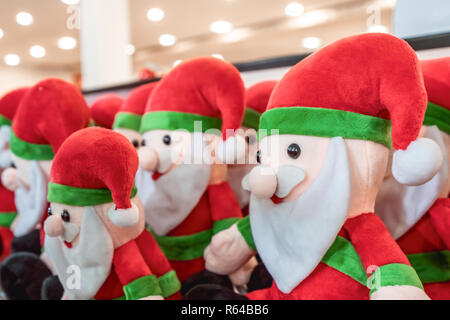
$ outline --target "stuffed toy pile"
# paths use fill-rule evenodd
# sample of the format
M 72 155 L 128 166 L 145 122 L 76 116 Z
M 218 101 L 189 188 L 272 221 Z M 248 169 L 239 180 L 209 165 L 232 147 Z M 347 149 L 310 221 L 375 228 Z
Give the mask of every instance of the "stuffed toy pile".
M 0 166 L 3 174 L 0 189 L 0 285 L 7 299 L 150 300 L 176 299 L 273 300 L 407 300 L 450 299 L 450 58 L 419 61 L 413 49 L 404 41 L 388 34 L 370 33 L 344 38 L 323 48 L 292 67 L 280 81 L 262 81 L 246 88 L 239 72 L 232 64 L 210 56 L 183 61 L 160 80 L 136 87 L 124 98 L 112 93 L 97 98 L 89 108 L 76 87 L 59 79 L 45 79 L 31 88 L 22 88 L 6 94 L 0 101 Z

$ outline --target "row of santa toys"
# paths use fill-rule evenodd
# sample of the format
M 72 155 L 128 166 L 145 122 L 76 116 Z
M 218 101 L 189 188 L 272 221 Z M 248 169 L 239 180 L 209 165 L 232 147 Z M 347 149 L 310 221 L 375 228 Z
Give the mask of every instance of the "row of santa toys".
M 99 97 L 89 109 L 81 93 L 70 84 L 58 79 L 46 79 L 29 88 L 16 89 L 0 99 L 2 185 L 0 191 L 0 250 L 1 254 L 0 281 L 7 299 L 233 299 L 450 299 L 450 205 L 449 196 L 450 106 L 450 57 L 419 62 L 414 52 L 405 41 L 386 34 L 365 34 L 345 38 L 329 45 L 294 66 L 279 82 L 265 80 L 245 90 L 240 74 L 231 64 L 215 58 L 197 58 L 181 63 L 159 81 L 135 88 L 125 100 L 113 93 Z

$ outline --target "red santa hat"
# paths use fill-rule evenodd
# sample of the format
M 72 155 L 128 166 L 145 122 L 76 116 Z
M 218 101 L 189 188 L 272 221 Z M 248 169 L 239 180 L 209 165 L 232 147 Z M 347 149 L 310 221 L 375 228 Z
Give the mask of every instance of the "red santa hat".
M 71 84 L 65 81 L 58 79 L 51 78 L 39 82 L 28 91 L 23 98 L 15 115 L 12 127 L 10 146 L 12 153 L 19 157 L 24 159 L 41 161 L 46 160 L 52 160 L 55 154 L 65 139 L 74 132 L 88 126 L 90 118 L 89 110 L 85 101 L 79 90 Z
M 113 128 L 116 129 L 126 129 L 133 130 L 139 132 L 141 121 L 142 115 L 144 114 L 148 99 L 152 93 L 158 82 L 152 82 L 133 89 L 125 100 L 115 118 Z
M 246 92 L 246 109 L 242 125 L 243 126 L 257 130 L 259 126 L 259 121 L 262 113 L 266 110 L 270 96 L 276 85 L 279 81 L 272 80 L 268 80 L 259 82 L 249 87 Z
M 424 81 L 428 96 L 428 105 L 424 120 L 424 125 L 430 126 L 435 125 L 442 131 L 450 135 L 450 57 L 430 60 L 425 60 L 421 62 Z
M 278 84 L 270 99 L 268 109 L 261 119 L 260 129 L 279 129 L 279 134 L 292 134 L 325 137 L 340 136 L 347 139 L 370 140 L 395 149 L 392 168 L 393 175 L 400 183 L 412 185 L 422 184 L 432 178 L 442 163 L 442 154 L 438 145 L 429 139 L 418 138 L 426 109 L 427 99 L 419 62 L 414 51 L 406 42 L 388 34 L 370 33 L 345 38 L 329 45 L 299 63 L 288 72 Z
M 137 223 L 139 218 L 138 208 L 129 200 L 137 194 L 134 185 L 134 180 L 138 167 L 138 157 L 135 149 L 124 136 L 111 130 L 97 127 L 91 127 L 79 131 L 70 136 L 62 145 L 52 164 L 47 201 L 75 206 L 93 206 L 113 202 L 114 206 L 109 210 L 108 215 L 111 221 L 116 225 L 122 227 L 128 227 Z
M 118 95 L 113 93 L 108 93 L 97 98 L 92 104 L 90 108 L 91 116 L 96 126 L 112 129 L 114 119 L 116 115 L 120 109 L 123 103 L 124 99 Z
M 22 87 L 9 92 L 3 96 L 0 100 L 0 127 L 4 125 L 11 126 L 11 124 L 17 109 L 20 103 L 25 94 L 29 89 L 28 87 Z
M 160 81 L 160 84 L 156 87 L 149 100 L 141 124 L 141 132 L 144 133 L 151 130 L 172 130 L 183 129 L 194 133 L 194 123 L 200 122 L 202 133 L 212 129 L 221 130 L 223 141 L 217 146 L 216 155 L 222 162 L 231 163 L 245 155 L 245 140 L 236 134 L 236 130 L 240 127 L 244 115 L 245 89 L 240 73 L 234 66 L 220 59 L 209 57 L 201 57 L 182 62 Z

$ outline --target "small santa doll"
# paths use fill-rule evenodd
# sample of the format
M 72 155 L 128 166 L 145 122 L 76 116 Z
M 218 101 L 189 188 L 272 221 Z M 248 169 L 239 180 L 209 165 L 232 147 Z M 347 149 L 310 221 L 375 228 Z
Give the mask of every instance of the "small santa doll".
M 18 88 L 4 95 L 0 100 L 0 174 L 5 169 L 11 166 L 12 162 L 11 155 L 9 148 L 9 143 L 12 120 L 19 104 L 21 100 L 29 88 Z M 7 189 L 0 182 L 0 261 L 4 260 L 10 253 L 10 246 L 13 238 L 13 234 L 10 228 L 12 223 L 16 216 L 16 209 L 14 201 L 14 192 Z
M 139 150 L 140 165 L 144 169 L 153 173 L 152 177 L 155 183 L 155 188 L 144 203 L 147 222 L 160 246 L 176 271 L 181 281 L 205 269 L 203 254 L 213 235 L 233 225 L 242 215 L 239 204 L 226 178 L 226 163 L 230 163 L 245 156 L 245 140 L 235 133 L 242 123 L 244 112 L 245 89 L 238 70 L 230 64 L 219 59 L 210 57 L 191 59 L 180 64 L 161 80 L 149 99 L 141 124 L 141 132 L 143 136 L 142 146 Z
M 249 247 L 255 247 L 274 280 L 272 288 L 250 292 L 247 297 L 256 299 L 428 299 L 419 278 L 402 251 L 379 218 L 374 213 L 375 199 L 385 173 L 391 144 L 395 150 L 392 168 L 393 176 L 402 183 L 419 184 L 430 180 L 441 165 L 442 155 L 437 144 L 427 138 L 418 138 L 426 107 L 426 94 L 418 60 L 413 50 L 406 42 L 390 35 L 373 33 L 349 37 L 331 44 L 297 64 L 280 81 L 271 97 L 267 111 L 262 115 L 259 128 L 260 148 L 258 157 L 260 164 L 243 181 L 252 194 L 250 202 L 250 228 L 246 237 L 229 229 L 215 236 L 207 262 L 209 269 L 221 274 L 233 271 L 248 259 Z
M 123 98 L 116 94 L 112 93 L 108 93 L 99 97 L 94 101 L 90 107 L 91 116 L 93 121 L 92 125 L 97 126 L 104 127 L 102 128 L 112 129 L 114 121 L 116 115 L 119 111 L 123 103 Z
M 147 299 L 179 298 L 180 284 L 173 270 L 152 236 L 145 228 L 144 210 L 134 188 L 134 179 L 138 166 L 138 157 L 136 151 L 126 138 L 119 134 L 103 128 L 88 128 L 75 133 L 64 142 L 56 156 L 51 169 L 48 197 L 50 204 L 49 216 L 44 227 L 46 235 L 45 248 L 65 289 L 66 297 L 70 299 L 124 299 L 128 300 Z
M 411 186 L 402 185 L 393 178 L 389 170 L 377 197 L 375 212 L 383 220 L 391 234 L 405 253 L 412 265 L 416 270 L 424 285 L 425 290 L 431 299 L 450 299 L 450 200 L 448 196 L 450 191 L 450 58 L 439 59 L 422 61 L 422 69 L 425 85 L 428 95 L 428 104 L 422 128 L 421 135 L 434 141 L 440 146 L 444 159 L 438 173 L 429 181 L 423 185 Z

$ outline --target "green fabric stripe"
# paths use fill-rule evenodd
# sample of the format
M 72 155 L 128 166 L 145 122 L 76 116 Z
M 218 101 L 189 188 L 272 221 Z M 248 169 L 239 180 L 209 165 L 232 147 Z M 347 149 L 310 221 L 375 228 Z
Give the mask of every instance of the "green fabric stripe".
M 167 273 L 159 277 L 158 280 L 160 288 L 161 288 L 163 297 L 166 298 L 174 294 L 180 290 L 181 288 L 181 284 L 174 270 L 172 270 Z
M 408 258 L 412 266 L 416 271 L 420 279 L 424 284 L 450 281 L 450 250 L 444 250 L 442 251 L 428 252 L 415 254 L 411 254 L 407 255 Z
M 301 107 L 280 107 L 264 112 L 261 118 L 258 135 L 260 139 L 272 134 L 271 129 L 280 131 L 272 133 L 274 134 L 288 134 L 324 137 L 341 137 L 348 139 L 368 140 L 382 144 L 390 148 L 392 144 L 391 137 L 391 121 L 376 117 L 345 111 L 321 108 Z
M 149 275 L 137 279 L 123 287 L 123 292 L 124 290 L 126 300 L 138 300 L 150 296 L 162 296 L 162 292 L 157 279 L 155 275 Z
M 0 215 L 0 227 L 4 227 L 9 228 L 17 215 L 17 213 L 15 212 L 1 212 Z
M 54 183 L 50 182 L 48 185 L 48 191 L 47 200 L 50 202 L 60 203 L 68 205 L 77 206 L 90 206 L 113 202 L 111 193 L 109 189 L 93 189 L 73 187 Z M 134 198 L 137 192 L 135 185 L 133 187 L 130 198 Z
M 0 115 L 0 127 L 5 125 L 10 126 L 11 126 L 12 121 L 2 115 Z
M 187 261 L 202 257 L 203 257 L 203 252 L 210 242 L 212 235 L 212 229 L 207 230 L 197 233 L 185 236 L 159 236 L 156 234 L 148 227 L 148 229 L 153 235 L 155 239 L 158 243 L 161 249 L 164 253 L 168 260 L 181 261 Z
M 88 127 L 97 127 L 98 126 L 92 118 L 89 123 Z
M 237 227 L 239 231 L 243 237 L 249 247 L 254 250 L 257 250 L 254 241 L 252 234 L 250 220 L 249 216 L 243 218 L 237 222 Z
M 369 284 L 370 294 L 374 293 L 377 290 L 382 287 L 388 286 L 403 285 L 414 286 L 423 289 L 423 286 L 415 270 L 410 266 L 405 264 L 395 263 L 384 265 L 376 269 L 369 278 L 368 282 Z
M 362 284 L 366 287 L 367 281 L 367 275 L 365 271 L 362 263 L 358 254 L 350 241 L 338 235 L 336 239 L 328 250 L 324 257 L 322 258 L 322 262 L 331 267 L 343 273 Z
M 172 130 L 183 129 L 190 132 L 194 132 L 196 122 L 201 122 L 201 130 L 198 131 L 204 132 L 210 129 L 216 129 L 221 130 L 222 124 L 222 120 L 217 118 L 211 117 L 188 113 L 168 111 L 153 111 L 155 112 L 146 113 L 143 117 L 141 123 L 140 132 L 143 133 L 153 130 Z
M 214 235 L 230 227 L 242 218 L 237 217 L 235 218 L 229 218 L 217 221 L 214 222 L 213 227 L 213 235 Z
M 113 129 L 121 129 L 119 128 L 133 130 L 139 132 L 142 116 L 136 114 L 124 112 L 120 112 L 116 115 L 115 120 L 113 125 Z
M 242 125 L 248 128 L 254 128 L 252 129 L 258 130 L 261 114 L 258 112 L 252 109 L 247 107 L 245 111 L 245 113 Z
M 440 130 L 450 134 L 450 111 L 445 108 L 431 102 L 428 102 L 427 108 L 423 124 L 429 126 L 436 125 Z
M 11 131 L 10 144 L 10 148 L 13 154 L 23 159 L 30 160 L 42 161 L 47 160 L 51 160 L 54 158 L 54 154 L 51 145 L 37 144 L 27 142 L 17 137 L 13 131 Z

